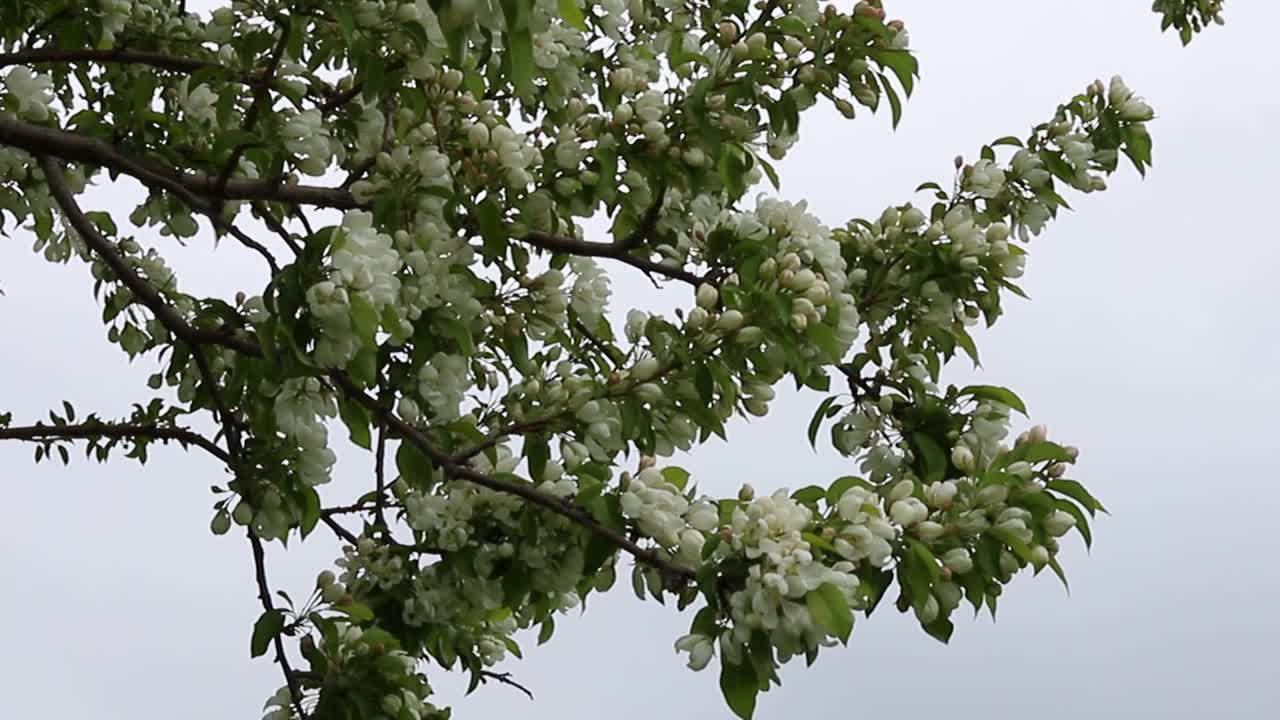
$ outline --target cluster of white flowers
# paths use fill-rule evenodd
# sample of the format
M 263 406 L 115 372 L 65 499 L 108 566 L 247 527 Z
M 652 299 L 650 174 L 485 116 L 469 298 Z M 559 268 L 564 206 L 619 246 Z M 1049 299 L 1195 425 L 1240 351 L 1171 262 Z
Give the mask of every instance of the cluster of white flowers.
M 355 355 L 361 345 L 355 325 L 353 302 L 356 295 L 373 311 L 376 320 L 384 307 L 394 304 L 399 299 L 400 281 L 397 275 L 403 264 L 390 236 L 374 230 L 370 213 L 359 211 L 348 211 L 344 216 L 340 231 L 336 230 L 330 277 L 308 288 L 306 298 L 317 327 L 316 361 L 327 367 L 342 367 Z
M 330 469 L 336 461 L 336 456 L 328 447 L 328 434 L 325 420 L 337 416 L 337 403 L 332 393 L 322 386 L 318 378 L 293 378 L 285 381 L 276 394 L 273 405 L 278 427 L 285 436 L 297 443 L 299 452 L 295 469 L 304 484 L 312 486 L 328 482 Z
M 418 376 L 418 392 L 439 421 L 448 421 L 459 417 L 461 404 L 471 384 L 467 358 L 459 355 L 448 355 L 438 352 L 420 369 Z
M 50 117 L 50 106 L 54 99 L 52 79 L 48 75 L 36 73 L 24 66 L 13 66 L 3 79 L 6 92 L 6 105 L 16 105 L 15 112 L 20 117 L 42 123 Z
M 571 295 L 570 306 L 590 329 L 595 327 L 600 321 L 607 310 L 610 296 L 610 282 L 608 276 L 592 258 L 573 257 L 570 261 L 570 266 L 575 274 L 575 280 Z
M 202 125 L 214 125 L 216 118 L 216 107 L 218 100 L 218 95 L 205 84 L 200 84 L 196 88 L 189 90 L 189 78 L 183 78 L 178 87 L 178 102 L 186 118 Z
M 781 661 L 832 642 L 827 632 L 815 622 L 805 602 L 805 596 L 825 584 L 836 587 L 851 607 L 860 602 L 856 593 L 859 581 L 854 573 L 855 565 L 847 560 L 826 565 L 815 558 L 813 548 L 802 535 L 813 526 L 814 514 L 808 507 L 790 498 L 784 489 L 771 495 L 757 498 L 734 509 L 729 526 L 731 538 L 726 545 L 750 560 L 759 560 L 749 568 L 744 588 L 733 593 L 729 599 L 732 627 L 724 631 L 719 638 L 721 651 L 729 662 L 740 664 L 754 630 L 766 632 Z
M 620 497 L 623 514 L 634 521 L 645 535 L 652 538 L 661 546 L 671 549 L 681 545 L 683 532 L 688 526 L 684 517 L 690 508 L 690 504 L 677 487 L 671 484 L 656 467 L 647 467 L 632 478 Z
M 285 149 L 299 157 L 297 166 L 300 171 L 308 175 L 316 176 L 323 175 L 331 163 L 336 150 L 334 139 L 330 136 L 329 127 L 318 109 L 310 109 L 298 113 L 285 123 L 281 131 Z

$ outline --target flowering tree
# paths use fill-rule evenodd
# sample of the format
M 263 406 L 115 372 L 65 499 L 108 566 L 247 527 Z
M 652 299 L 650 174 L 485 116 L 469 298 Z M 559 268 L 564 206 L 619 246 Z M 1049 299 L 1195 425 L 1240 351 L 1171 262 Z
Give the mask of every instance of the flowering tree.
M 1068 475 L 1078 453 L 1035 426 L 1006 443 L 1020 399 L 1002 386 L 940 386 L 941 367 L 958 352 L 979 359 L 969 327 L 999 318 L 1004 290 L 1018 294 L 1027 243 L 1067 204 L 1060 193 L 1101 191 L 1123 155 L 1141 172 L 1150 164 L 1152 110 L 1117 78 L 1072 97 L 1025 138 L 1001 137 L 959 168 L 950 188 L 924 183 L 929 199 L 828 228 L 799 205 L 758 195 L 797 136 L 803 111 L 827 101 L 847 117 L 887 107 L 895 124 L 918 76 L 906 29 L 873 1 L 819 9 L 816 0 L 599 0 L 240 1 L 201 14 L 171 0 L 1 0 L 0 204 L 51 262 L 87 262 L 111 342 L 157 367 L 148 384 L 157 395 L 120 420 L 56 409 L 47 423 L 21 425 L 0 414 L 0 438 L 34 442 L 37 462 L 83 443 L 87 456 L 145 459 L 152 442 L 172 442 L 203 451 L 227 471 L 213 505 L 212 533 L 247 535 L 263 611 L 251 633 L 252 656 L 274 653 L 285 683 L 266 705 L 269 718 L 446 718 L 431 702 L 423 663 L 512 682 L 492 669 L 534 625 L 539 643 L 553 637 L 557 615 L 612 587 L 625 562 L 636 594 L 695 610 L 689 633 L 674 643 L 697 671 L 718 657 L 720 687 L 731 710 L 746 719 L 782 664 L 849 640 L 856 614 L 870 615 L 887 593 L 933 637 L 947 642 L 961 602 L 995 612 L 1003 588 L 1022 570 L 1062 572 L 1058 539 L 1073 529 L 1090 543 L 1089 518 L 1103 506 Z M 772 494 L 709 499 L 670 458 L 724 432 L 734 414 L 763 416 L 785 378 L 823 395 L 807 434 L 849 459 L 850 475 Z M 233 299 L 185 295 L 162 255 L 165 244 L 194 236 L 202 226 L 260 258 L 263 272 Z M 306 537 L 319 528 L 342 539 L 344 554 L 301 602 L 267 585 L 263 543 Z M 689 306 L 668 318 L 633 308 L 613 323 L 606 265 L 688 290 Z M 335 460 L 330 434 L 341 422 L 352 444 L 372 453 L 370 489 L 357 498 L 321 497 Z M 127 177 L 145 188 L 128 220 L 82 207 L 85 188 Z M 1219 17 L 1221 0 L 1159 0 L 1154 8 L 1185 40 Z M 582 219 L 607 217 L 609 238 L 584 238 Z

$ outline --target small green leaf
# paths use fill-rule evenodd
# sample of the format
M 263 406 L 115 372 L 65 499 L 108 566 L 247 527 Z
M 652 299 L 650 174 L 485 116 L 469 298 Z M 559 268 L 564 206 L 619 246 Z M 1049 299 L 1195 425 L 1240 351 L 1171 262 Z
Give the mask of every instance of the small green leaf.
M 940 445 L 928 434 L 917 432 L 910 436 L 911 444 L 917 453 L 920 466 L 918 470 L 923 481 L 930 483 L 940 481 L 945 477 L 948 465 L 946 454 Z
M 251 641 L 251 658 L 259 657 L 266 653 L 270 643 L 283 629 L 285 621 L 285 614 L 280 609 L 272 609 L 264 612 L 255 623 Z
M 570 26 L 585 33 L 588 29 L 586 24 L 584 15 L 582 11 L 578 6 L 575 0 L 558 0 L 558 8 L 561 18 Z
M 555 626 L 554 618 L 549 616 L 541 624 L 536 644 L 541 645 L 550 640 L 554 632 Z
M 338 23 L 341 34 L 347 47 L 351 46 L 353 42 L 355 22 L 354 23 L 353 4 L 343 3 L 335 3 L 332 10 Z
M 687 484 L 690 474 L 687 470 L 676 466 L 668 466 L 661 471 L 664 480 L 677 488 L 678 490 L 683 491 Z
M 1066 479 L 1059 479 L 1048 482 L 1045 488 L 1074 499 L 1086 508 L 1092 516 L 1097 511 L 1110 514 L 1105 507 L 1078 482 Z
M 1014 392 L 1004 387 L 984 385 L 972 385 L 964 388 L 959 392 L 960 396 L 968 395 L 980 400 L 989 400 L 1000 403 L 1023 414 L 1024 416 L 1028 414 L 1024 403 Z
M 366 605 L 356 602 L 348 604 L 335 606 L 334 609 L 348 616 L 353 622 L 358 623 L 368 622 L 374 619 L 374 615 L 371 609 Z
M 842 592 L 832 583 L 825 583 L 806 595 L 806 604 L 815 622 L 825 630 L 847 644 L 854 622 L 852 611 Z
M 822 422 L 840 411 L 838 408 L 833 407 L 838 398 L 833 396 L 827 398 L 820 404 L 813 417 L 808 427 L 808 436 L 811 446 L 816 449 L 816 438 L 821 426 Z
M 792 495 L 792 499 L 802 503 L 814 505 L 827 497 L 827 491 L 819 486 L 811 485 L 795 491 Z
M 339 414 L 349 433 L 350 440 L 359 447 L 369 450 L 372 446 L 371 438 L 370 421 L 368 413 L 363 406 L 354 401 L 344 399 L 339 402 Z
M 922 625 L 923 629 L 931 636 L 944 644 L 948 644 L 954 630 L 954 626 L 948 618 L 939 618 L 930 623 Z

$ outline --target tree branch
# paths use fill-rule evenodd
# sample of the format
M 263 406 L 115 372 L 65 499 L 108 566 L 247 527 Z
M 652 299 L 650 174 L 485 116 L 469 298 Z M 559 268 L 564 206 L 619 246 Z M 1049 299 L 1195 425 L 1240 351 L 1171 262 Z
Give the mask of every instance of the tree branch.
M 52 158 L 40 154 L 37 159 L 45 175 L 50 191 L 61 211 L 89 248 L 99 255 L 117 277 L 176 337 L 192 345 L 219 344 L 253 356 L 261 356 L 261 350 L 256 344 L 238 337 L 226 330 L 211 331 L 194 328 L 187 320 L 177 313 L 151 284 L 137 274 L 117 251 L 113 244 L 103 236 L 81 210 L 66 185 L 62 170 Z
M 538 231 L 533 231 L 516 240 L 556 253 L 613 259 L 651 273 L 682 281 L 695 287 L 703 281 L 702 277 L 684 269 L 630 254 L 630 250 L 621 244 L 591 242 Z
M 231 456 L 212 441 L 188 429 L 177 427 L 164 427 L 156 425 L 135 424 L 87 423 L 68 425 L 48 425 L 38 423 L 31 426 L 0 428 L 0 438 L 34 442 L 63 439 L 73 440 L 105 438 L 116 439 L 144 439 L 164 442 L 175 441 L 185 445 L 196 445 L 224 463 L 230 463 Z
M 100 50 L 90 49 L 81 49 L 71 50 L 56 48 L 38 48 L 9 53 L 0 53 L 0 67 L 23 64 L 32 65 L 68 62 L 88 62 L 144 65 L 166 70 L 190 73 L 209 67 L 224 68 L 220 63 L 170 55 L 158 52 L 129 50 L 121 48 Z
M 682 579 L 694 579 L 694 571 L 669 561 L 656 551 L 643 548 L 624 535 L 602 524 L 587 510 L 566 500 L 544 493 L 531 484 L 519 484 L 496 478 L 477 471 L 466 464 L 458 462 L 452 457 L 438 448 L 419 430 L 401 419 L 354 384 L 348 376 L 340 372 L 334 372 L 329 376 L 343 392 L 383 421 L 385 425 L 426 455 L 448 475 L 474 483 L 498 492 L 514 495 L 566 518 L 632 555 L 639 561 Z
M 21 121 L 12 116 L 0 116 L 0 143 L 25 150 L 37 155 L 46 155 L 103 167 L 135 178 L 150 188 L 169 191 L 199 208 L 202 203 L 191 196 L 203 196 L 229 200 L 263 200 L 346 210 L 361 208 L 350 192 L 341 189 L 315 186 L 284 184 L 271 179 L 232 178 L 217 192 L 217 177 L 178 171 L 149 159 L 131 157 L 102 140 L 59 129 L 42 127 Z

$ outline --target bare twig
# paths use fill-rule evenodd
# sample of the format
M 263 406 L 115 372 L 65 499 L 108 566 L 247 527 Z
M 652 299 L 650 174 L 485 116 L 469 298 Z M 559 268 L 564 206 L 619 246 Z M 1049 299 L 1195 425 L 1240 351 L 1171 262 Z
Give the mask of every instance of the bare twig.
M 527 696 L 530 700 L 534 699 L 533 693 L 527 688 L 514 680 L 512 674 L 508 672 L 497 672 L 486 670 L 481 670 L 480 674 L 482 678 L 495 680 L 501 683 L 515 688 Z

